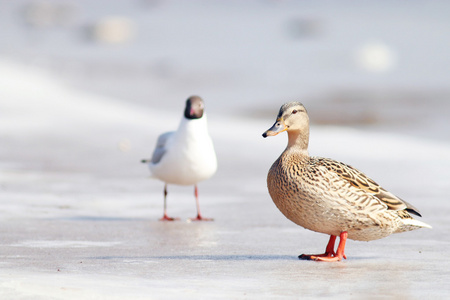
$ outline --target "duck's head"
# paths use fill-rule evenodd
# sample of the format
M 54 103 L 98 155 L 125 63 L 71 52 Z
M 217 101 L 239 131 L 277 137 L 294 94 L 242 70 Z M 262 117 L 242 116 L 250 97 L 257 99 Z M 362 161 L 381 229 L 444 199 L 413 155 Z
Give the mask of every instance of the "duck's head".
M 190 96 L 186 101 L 186 105 L 184 113 L 185 118 L 190 119 L 198 119 L 202 117 L 204 113 L 204 103 L 202 99 L 198 96 Z
M 306 110 L 303 105 L 299 102 L 290 102 L 282 105 L 279 111 L 276 121 L 271 128 L 263 133 L 263 137 L 274 136 L 282 132 L 287 131 L 288 133 L 293 132 L 303 133 L 309 135 L 309 118 Z

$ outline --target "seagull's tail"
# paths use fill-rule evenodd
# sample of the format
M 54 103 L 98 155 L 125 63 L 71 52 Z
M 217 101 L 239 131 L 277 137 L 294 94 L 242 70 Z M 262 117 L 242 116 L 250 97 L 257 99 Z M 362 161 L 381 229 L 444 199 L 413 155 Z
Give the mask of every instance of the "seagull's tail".
M 149 164 L 152 163 L 152 160 L 150 159 L 143 159 L 142 158 L 141 163 Z M 150 169 L 151 173 L 149 177 L 152 178 L 156 178 L 153 174 L 151 170 L 151 167 Z

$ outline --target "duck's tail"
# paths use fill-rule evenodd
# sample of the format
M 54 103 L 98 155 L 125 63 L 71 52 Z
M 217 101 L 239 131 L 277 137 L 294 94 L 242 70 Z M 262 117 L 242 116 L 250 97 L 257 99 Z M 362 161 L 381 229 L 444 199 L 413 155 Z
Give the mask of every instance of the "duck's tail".
M 401 225 L 396 232 L 397 233 L 415 230 L 421 228 L 427 228 L 431 229 L 433 227 L 428 224 L 418 220 L 411 218 L 412 219 L 407 218 L 409 219 L 401 219 Z
M 400 219 L 400 223 L 398 228 L 395 232 L 397 233 L 409 231 L 414 230 L 421 228 L 431 228 L 433 227 L 421 221 L 415 219 L 410 215 L 408 211 L 404 210 L 398 210 L 397 213 Z
M 411 226 L 423 228 L 427 228 L 432 229 L 432 226 L 424 222 L 414 219 L 405 219 L 401 221 L 407 226 Z

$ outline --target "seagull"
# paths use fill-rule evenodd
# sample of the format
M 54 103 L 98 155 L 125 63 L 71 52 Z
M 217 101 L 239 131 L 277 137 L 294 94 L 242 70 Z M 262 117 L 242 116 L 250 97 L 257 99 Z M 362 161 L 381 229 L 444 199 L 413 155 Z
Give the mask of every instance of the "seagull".
M 263 133 L 263 137 L 274 136 L 282 132 L 286 131 L 288 135 L 288 145 L 281 155 L 273 164 L 268 173 L 267 182 L 269 193 L 277 208 L 290 220 L 298 225 L 310 230 L 331 235 L 324 254 L 303 254 L 298 257 L 302 259 L 321 261 L 339 261 L 346 257 L 344 251 L 347 238 L 355 240 L 368 241 L 382 238 L 394 233 L 398 233 L 423 228 L 431 228 L 431 226 L 412 217 L 412 215 L 421 216 L 419 210 L 409 203 L 401 199 L 383 188 L 370 178 L 360 171 L 346 164 L 331 159 L 311 156 L 308 155 L 309 132 L 309 118 L 305 107 L 299 102 L 290 102 L 281 106 L 275 122 L 272 127 Z M 335 241 L 339 235 L 340 240 L 336 253 L 334 249 Z
M 151 159 L 145 159 L 141 162 L 148 163 L 152 176 L 164 182 L 164 214 L 160 221 L 172 221 L 178 219 L 167 216 L 167 188 L 168 184 L 184 185 L 194 185 L 194 195 L 196 200 L 197 212 L 197 216 L 188 220 L 197 221 L 211 221 L 214 219 L 202 217 L 200 210 L 198 195 L 198 182 L 208 179 L 213 176 L 217 169 L 217 159 L 212 140 L 208 132 L 206 114 L 204 110 L 204 101 L 198 96 L 191 96 L 186 100 L 186 104 L 183 116 L 177 130 L 161 134 L 158 139 Z

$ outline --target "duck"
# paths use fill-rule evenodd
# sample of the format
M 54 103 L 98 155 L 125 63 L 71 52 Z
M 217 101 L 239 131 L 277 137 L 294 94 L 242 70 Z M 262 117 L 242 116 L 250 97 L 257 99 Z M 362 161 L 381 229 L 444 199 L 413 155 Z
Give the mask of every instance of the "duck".
M 362 172 L 351 166 L 333 159 L 310 156 L 308 150 L 310 129 L 308 114 L 303 104 L 299 102 L 290 102 L 282 105 L 273 126 L 263 133 L 264 138 L 276 135 L 286 131 L 288 136 L 287 147 L 273 164 L 270 169 L 267 176 L 267 186 L 269 194 L 276 206 L 286 218 L 298 225 L 310 230 L 330 236 L 325 252 L 320 254 L 301 254 L 298 259 L 333 262 L 346 259 L 345 246 L 347 239 L 362 241 L 369 241 L 383 238 L 395 233 L 399 233 L 424 228 L 431 228 L 431 226 L 412 217 L 422 215 L 417 208 L 386 190 Z M 337 237 L 341 238 L 336 251 L 334 250 Z
M 169 217 L 167 213 L 167 198 L 168 192 L 167 188 L 169 184 L 186 186 L 193 185 L 197 211 L 197 217 L 188 219 L 191 221 L 211 221 L 214 219 L 202 217 L 200 210 L 198 191 L 198 183 L 204 180 L 211 178 L 215 173 L 217 169 L 217 159 L 213 143 L 208 131 L 207 120 L 204 101 L 201 97 L 195 95 L 188 98 L 186 101 L 183 115 L 176 131 L 167 132 L 160 135 L 157 140 L 156 146 L 150 159 L 143 159 L 142 162 L 148 164 L 151 173 L 151 177 L 158 179 L 164 182 L 164 188 L 163 192 L 164 200 L 164 209 L 161 221 L 170 221 L 179 220 L 179 218 Z

